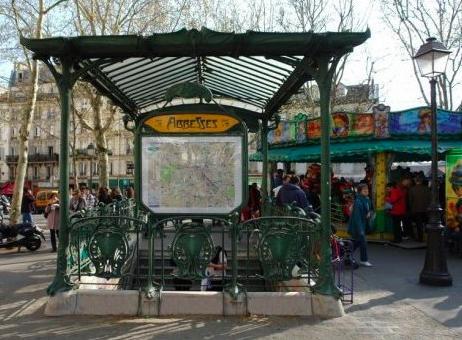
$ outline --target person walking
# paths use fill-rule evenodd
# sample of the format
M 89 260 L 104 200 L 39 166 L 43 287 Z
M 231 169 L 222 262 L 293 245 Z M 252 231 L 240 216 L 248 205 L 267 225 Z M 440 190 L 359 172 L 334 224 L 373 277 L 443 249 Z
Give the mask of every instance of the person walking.
M 286 204 L 294 204 L 298 207 L 302 208 L 306 211 L 310 206 L 306 196 L 302 189 L 298 186 L 299 184 L 299 176 L 292 176 L 286 175 L 283 179 L 283 184 L 278 192 L 276 197 L 276 201 L 277 205 L 282 206 Z
M 392 218 L 394 238 L 393 243 L 402 243 L 402 233 L 401 224 L 405 222 L 406 208 L 406 192 L 404 188 L 400 185 L 393 183 L 389 192 L 389 194 L 385 199 L 387 203 L 391 206 L 389 213 Z
M 409 189 L 408 194 L 408 198 L 409 206 L 412 222 L 414 222 L 416 226 L 417 232 L 417 236 L 416 241 L 423 242 L 423 233 L 425 224 L 427 221 L 427 212 L 430 204 L 431 198 L 431 191 L 429 187 L 424 185 L 422 177 L 415 177 L 415 185 Z
M 50 237 L 52 248 L 52 252 L 57 252 L 57 246 L 56 237 L 59 237 L 59 200 L 57 194 L 53 193 L 50 202 L 45 209 L 45 216 L 47 220 L 47 226 L 50 231 Z
M 371 267 L 372 265 L 368 260 L 366 234 L 370 227 L 369 222 L 372 213 L 368 185 L 365 183 L 360 183 L 357 188 L 357 195 L 354 202 L 352 211 L 348 226 L 348 233 L 352 236 L 353 244 L 354 244 L 353 253 L 359 246 L 360 250 L 360 264 L 367 267 Z
M 33 224 L 32 218 L 33 204 L 35 200 L 35 197 L 34 197 L 31 189 L 27 188 L 24 192 L 21 205 L 21 209 L 22 219 L 24 224 L 26 223 Z
M 86 203 L 84 199 L 81 195 L 81 194 L 80 190 L 74 190 L 72 197 L 70 201 L 70 211 L 73 212 L 77 212 L 82 210 L 86 208 Z

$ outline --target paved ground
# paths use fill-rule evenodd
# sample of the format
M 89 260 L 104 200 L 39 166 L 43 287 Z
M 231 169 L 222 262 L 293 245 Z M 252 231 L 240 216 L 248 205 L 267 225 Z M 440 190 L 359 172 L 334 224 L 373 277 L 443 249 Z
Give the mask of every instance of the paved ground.
M 46 297 L 43 292 L 54 275 L 55 256 L 48 245 L 35 253 L 0 250 L 0 339 L 48 339 L 52 338 L 87 339 L 144 339 L 148 338 L 171 339 L 250 339 L 259 338 L 282 339 L 308 338 L 315 339 L 462 339 L 462 258 L 449 258 L 449 267 L 454 279 L 454 286 L 449 288 L 424 287 L 416 283 L 424 258 L 424 250 L 406 250 L 380 245 L 370 245 L 370 259 L 376 266 L 372 268 L 361 268 L 355 272 L 355 304 L 346 307 L 347 316 L 331 320 L 320 320 L 309 318 L 248 317 L 244 318 L 148 318 L 52 317 L 42 316 Z

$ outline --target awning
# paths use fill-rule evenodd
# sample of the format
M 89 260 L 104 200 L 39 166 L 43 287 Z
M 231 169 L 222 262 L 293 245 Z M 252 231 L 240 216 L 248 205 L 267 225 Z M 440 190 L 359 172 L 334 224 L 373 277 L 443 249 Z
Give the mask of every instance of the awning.
M 372 140 L 368 141 L 345 143 L 332 143 L 330 149 L 331 160 L 334 162 L 367 162 L 371 156 L 379 152 L 389 152 L 395 154 L 394 161 L 417 161 L 430 160 L 431 156 L 431 144 L 430 140 Z M 275 148 L 269 150 L 268 155 L 269 161 L 290 162 L 320 162 L 320 145 L 306 145 L 304 146 L 299 146 Z M 462 148 L 462 140 L 452 140 L 450 141 L 440 141 L 438 144 L 438 152 L 441 158 L 446 151 L 456 148 Z M 249 156 L 251 161 L 261 161 L 262 157 L 260 151 Z
M 2 195 L 11 196 L 13 195 L 14 187 L 14 183 L 12 182 L 5 182 L 0 188 L 0 194 Z

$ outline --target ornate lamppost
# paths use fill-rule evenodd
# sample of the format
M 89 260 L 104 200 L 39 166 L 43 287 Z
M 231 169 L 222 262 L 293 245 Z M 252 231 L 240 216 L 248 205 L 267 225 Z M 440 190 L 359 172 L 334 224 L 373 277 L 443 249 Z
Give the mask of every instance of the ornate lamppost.
M 426 227 L 427 233 L 427 245 L 425 263 L 420 275 L 420 283 L 435 286 L 448 286 L 452 285 L 452 278 L 448 271 L 447 266 L 443 235 L 444 227 L 441 220 L 441 209 L 438 196 L 438 180 L 437 175 L 438 167 L 437 144 L 436 89 L 437 77 L 443 74 L 445 71 L 450 52 L 442 43 L 433 38 L 428 38 L 426 43 L 422 45 L 414 56 L 422 76 L 430 79 L 431 94 L 431 140 L 432 144 L 431 153 L 431 188 L 432 198 L 429 210 L 429 220 Z
M 92 189 L 93 185 L 93 159 L 96 153 L 96 150 L 94 145 L 92 144 L 94 143 L 90 143 L 87 147 L 87 152 L 90 158 L 90 173 L 89 186 L 90 190 Z

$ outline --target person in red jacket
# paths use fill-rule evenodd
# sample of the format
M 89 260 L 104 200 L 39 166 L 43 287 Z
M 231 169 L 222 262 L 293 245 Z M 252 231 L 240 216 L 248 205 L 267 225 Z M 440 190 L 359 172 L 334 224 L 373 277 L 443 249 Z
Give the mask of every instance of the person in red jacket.
M 406 222 L 404 220 L 406 213 L 407 208 L 406 205 L 406 198 L 407 192 L 403 186 L 392 183 L 391 189 L 386 197 L 385 201 L 392 206 L 389 212 L 392 218 L 394 237 L 394 242 L 398 243 L 402 242 L 402 235 L 401 224 Z

